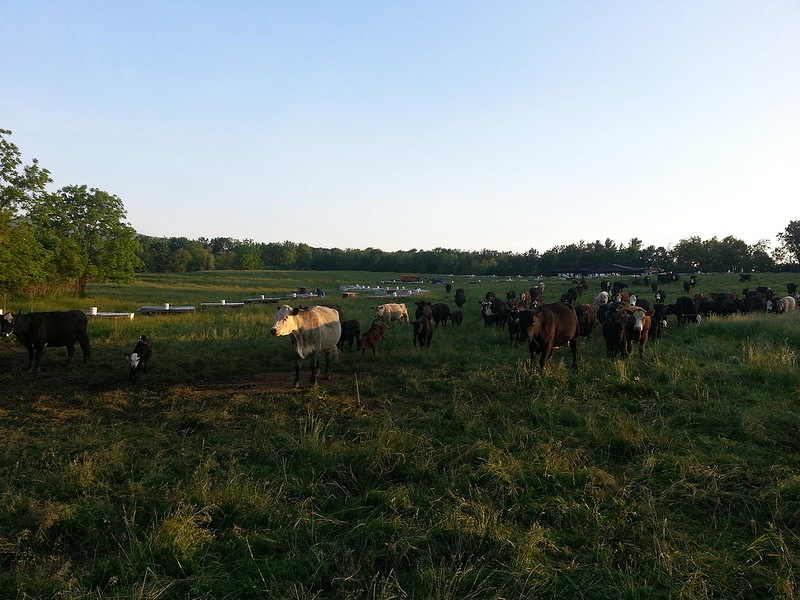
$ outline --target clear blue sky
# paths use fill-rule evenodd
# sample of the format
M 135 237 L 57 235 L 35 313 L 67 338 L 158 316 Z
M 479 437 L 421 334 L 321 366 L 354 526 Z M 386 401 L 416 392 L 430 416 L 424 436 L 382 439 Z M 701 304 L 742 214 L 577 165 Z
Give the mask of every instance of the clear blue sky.
M 776 241 L 776 234 L 800 216 L 800 4 L 797 0 L 649 1 L 327 1 L 245 2 L 6 0 L 0 3 L 0 128 L 10 129 L 26 163 L 36 157 L 53 175 L 54 187 L 86 184 L 121 197 L 132 225 L 140 234 L 303 242 L 315 247 L 524 251 L 608 238 L 626 245 L 635 236 L 648 245 L 668 247 L 690 236 Z

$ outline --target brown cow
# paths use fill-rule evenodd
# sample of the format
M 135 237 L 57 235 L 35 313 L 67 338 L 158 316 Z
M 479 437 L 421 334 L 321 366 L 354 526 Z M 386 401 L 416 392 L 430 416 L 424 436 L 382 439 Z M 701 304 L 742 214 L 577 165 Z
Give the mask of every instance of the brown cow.
M 543 369 L 552 356 L 554 349 L 566 345 L 570 347 L 573 359 L 573 367 L 577 367 L 577 349 L 578 321 L 574 310 L 569 304 L 561 302 L 540 305 L 531 309 L 532 321 L 528 328 L 529 347 L 532 365 L 536 353 L 540 353 L 539 366 Z
M 619 312 L 622 314 L 624 323 L 623 334 L 623 343 L 622 352 L 623 358 L 629 356 L 632 351 L 634 341 L 638 342 L 639 355 L 643 356 L 644 350 L 648 337 L 651 324 L 651 318 L 654 313 L 653 309 L 646 311 L 640 307 L 631 305 L 622 307 Z
M 598 323 L 597 316 L 597 312 L 594 306 L 587 303 L 577 305 L 574 308 L 578 322 L 579 331 L 578 336 L 584 337 L 588 340 L 593 330 Z
M 434 323 L 431 317 L 419 316 L 413 323 L 413 341 L 415 348 L 417 345 L 417 341 L 419 341 L 419 348 L 429 348 L 432 339 L 434 328 Z
M 366 349 L 372 349 L 373 354 L 376 354 L 376 348 L 379 340 L 383 338 L 388 325 L 379 319 L 375 319 L 368 330 L 361 336 L 359 344 L 362 350 L 362 357 L 364 356 Z

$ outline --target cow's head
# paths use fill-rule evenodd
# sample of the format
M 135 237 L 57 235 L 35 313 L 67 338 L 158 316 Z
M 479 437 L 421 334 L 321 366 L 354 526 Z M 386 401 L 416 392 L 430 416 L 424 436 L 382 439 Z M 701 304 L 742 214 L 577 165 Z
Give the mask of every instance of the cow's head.
M 295 309 L 288 305 L 283 305 L 277 310 L 275 322 L 270 330 L 271 335 L 279 336 L 288 335 L 297 330 L 297 325 L 295 317 L 298 313 L 300 309 Z
M 13 332 L 14 326 L 14 315 L 11 313 L 6 313 L 0 317 L 0 337 L 6 337 L 10 336 Z
M 138 353 L 135 352 L 130 354 L 126 354 L 126 358 L 128 359 L 130 364 L 130 368 L 132 371 L 137 369 L 141 361 L 141 358 Z

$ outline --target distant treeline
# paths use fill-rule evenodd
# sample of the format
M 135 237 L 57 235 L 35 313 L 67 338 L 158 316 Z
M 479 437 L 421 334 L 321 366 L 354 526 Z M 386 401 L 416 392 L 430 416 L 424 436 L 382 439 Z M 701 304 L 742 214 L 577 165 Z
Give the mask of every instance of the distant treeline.
M 705 240 L 694 237 L 679 241 L 673 248 L 644 246 L 641 240 L 633 238 L 628 245 L 616 243 L 609 239 L 558 246 L 541 253 L 533 248 L 523 253 L 503 252 L 492 250 L 470 251 L 449 249 L 386 251 L 374 248 L 359 249 L 315 248 L 306 244 L 287 241 L 265 243 L 227 238 L 199 239 L 153 237 L 140 235 L 142 270 L 146 272 L 178 272 L 212 270 L 338 270 L 422 273 L 469 273 L 479 275 L 544 275 L 556 272 L 567 272 L 598 263 L 613 263 L 637 267 L 656 267 L 675 271 L 736 272 L 797 270 L 798 265 L 778 264 L 771 255 L 766 240 L 752 246 L 734 237 Z

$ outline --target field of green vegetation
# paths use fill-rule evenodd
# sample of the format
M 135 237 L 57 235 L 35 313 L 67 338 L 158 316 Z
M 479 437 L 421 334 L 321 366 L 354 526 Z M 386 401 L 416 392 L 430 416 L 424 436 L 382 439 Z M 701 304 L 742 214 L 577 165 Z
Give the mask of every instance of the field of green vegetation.
M 46 348 L 39 373 L 26 372 L 27 354 L 14 339 L 0 340 L 0 597 L 78 599 L 235 598 L 352 599 L 683 598 L 799 598 L 800 589 L 800 312 L 738 316 L 679 327 L 671 316 L 663 339 L 625 361 L 608 359 L 600 331 L 579 344 L 579 369 L 571 369 L 568 350 L 558 350 L 545 371 L 531 370 L 526 346 L 511 347 L 507 332 L 483 327 L 478 302 L 486 291 L 523 291 L 537 279 L 451 276 L 454 286 L 466 288 L 463 325 L 436 329 L 430 350 L 412 347 L 411 325 L 393 323 L 376 354 L 344 351 L 333 366 L 331 379 L 311 388 L 306 367 L 295 391 L 289 339 L 268 336 L 276 305 L 252 305 L 177 315 L 91 321 L 92 359 L 67 368 L 64 348 Z M 86 297 L 6 299 L 6 310 L 90 309 L 133 312 L 141 305 L 180 305 L 287 294 L 303 286 L 322 289 L 366 330 L 378 298 L 341 298 L 339 284 L 374 285 L 393 276 L 381 273 L 217 272 L 141 276 L 130 286 L 92 285 Z M 767 285 L 783 293 L 792 275 L 755 274 L 747 285 L 732 275 L 699 275 L 694 294 Z M 125 356 L 144 333 L 155 349 L 150 368 L 135 385 L 128 382 Z M 546 277 L 545 300 L 555 302 L 572 283 Z M 426 300 L 454 302 L 442 285 L 424 284 Z M 670 301 L 683 294 L 681 283 L 662 285 Z M 653 301 L 649 287 L 633 284 L 631 290 Z M 599 280 L 590 279 L 587 300 L 599 292 Z

